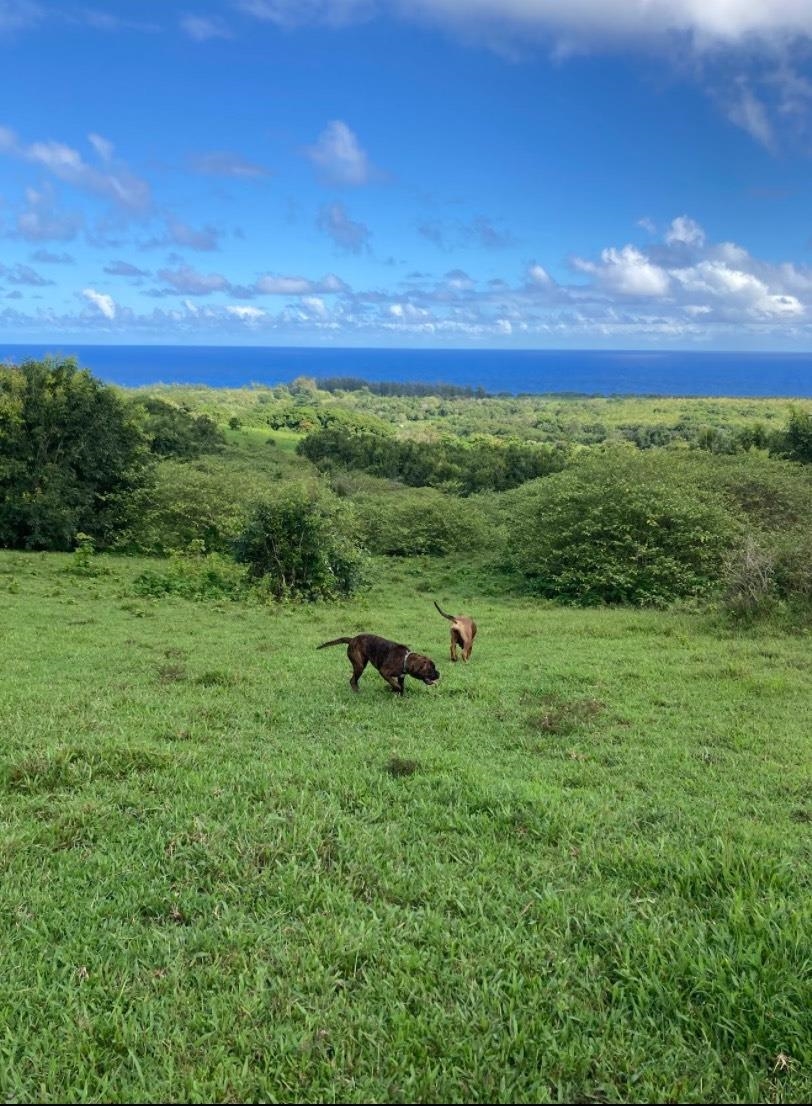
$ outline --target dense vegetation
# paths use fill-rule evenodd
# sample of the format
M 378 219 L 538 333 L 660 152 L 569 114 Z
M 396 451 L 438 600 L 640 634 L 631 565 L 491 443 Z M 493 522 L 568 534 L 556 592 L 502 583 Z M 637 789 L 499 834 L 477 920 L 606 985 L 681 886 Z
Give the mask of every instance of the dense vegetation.
M 398 556 L 461 554 L 486 556 L 494 586 L 579 603 L 665 604 L 684 597 L 724 603 L 739 618 L 783 613 L 805 621 L 812 601 L 809 546 L 812 521 L 812 410 L 786 401 L 487 396 L 449 387 L 427 395 L 426 386 L 366 385 L 352 378 L 328 380 L 329 391 L 304 378 L 277 388 L 219 392 L 178 387 L 128 393 L 105 387 L 70 361 L 3 366 L 0 380 L 0 543 L 16 548 L 71 549 L 83 533 L 99 548 L 177 556 L 162 586 L 195 592 L 205 576 L 194 560 L 205 554 L 239 559 L 250 571 L 227 571 L 216 561 L 208 582 L 224 578 L 223 592 L 297 598 L 349 596 L 365 586 L 364 553 Z

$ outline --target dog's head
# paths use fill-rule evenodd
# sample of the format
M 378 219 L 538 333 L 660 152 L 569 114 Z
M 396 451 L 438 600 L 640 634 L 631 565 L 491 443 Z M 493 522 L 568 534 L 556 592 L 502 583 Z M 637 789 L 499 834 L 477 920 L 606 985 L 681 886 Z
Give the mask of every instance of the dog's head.
M 420 680 L 429 686 L 436 684 L 440 678 L 440 674 L 431 659 L 423 655 L 413 653 L 408 656 L 406 668 L 408 674 L 415 678 Z

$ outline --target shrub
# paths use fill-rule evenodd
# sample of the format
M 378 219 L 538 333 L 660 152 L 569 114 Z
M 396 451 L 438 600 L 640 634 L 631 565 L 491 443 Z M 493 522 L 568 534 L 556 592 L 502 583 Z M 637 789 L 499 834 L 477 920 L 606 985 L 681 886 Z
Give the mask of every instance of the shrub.
M 739 618 L 750 619 L 766 613 L 773 609 L 776 600 L 775 555 L 751 534 L 747 534 L 742 541 L 730 552 L 725 568 L 726 589 L 723 602 L 727 610 Z
M 353 500 L 365 544 L 373 553 L 403 556 L 460 553 L 484 546 L 488 541 L 488 524 L 486 516 L 476 498 L 462 500 L 430 488 L 420 488 L 359 495 Z
M 560 470 L 566 462 L 566 451 L 549 445 L 481 436 L 467 439 L 449 437 L 434 441 L 402 440 L 384 433 L 349 430 L 340 426 L 332 426 L 310 434 L 297 447 L 297 451 L 322 469 L 359 469 L 380 477 L 397 480 L 413 487 L 427 486 L 452 488 L 465 496 L 480 491 L 509 489 L 542 475 Z
M 257 502 L 250 511 L 245 526 L 235 542 L 235 554 L 238 560 L 248 565 L 252 576 L 261 580 L 276 599 L 329 599 L 351 596 L 363 584 L 365 559 L 356 539 L 352 517 L 347 507 L 334 497 L 296 486 L 287 488 L 276 499 Z
M 812 410 L 792 407 L 786 428 L 776 435 L 773 447 L 775 452 L 791 460 L 808 464 L 812 462 Z
M 70 359 L 50 359 L 0 366 L 0 546 L 35 549 L 71 550 L 77 531 L 83 531 L 100 544 L 108 544 L 115 533 L 125 525 L 130 513 L 130 494 L 142 483 L 148 454 L 135 409 L 116 390 L 101 383 Z
M 120 546 L 141 553 L 165 555 L 187 549 L 194 542 L 201 542 L 207 552 L 231 553 L 233 542 L 241 529 L 248 504 L 267 492 L 271 485 L 269 479 L 256 471 L 251 472 L 231 464 L 223 456 L 192 462 L 165 460 L 155 466 L 153 481 L 137 498 L 138 516 L 121 538 Z
M 138 405 L 145 412 L 144 425 L 151 451 L 159 456 L 191 459 L 208 452 L 214 452 L 222 449 L 225 441 L 224 436 L 214 421 L 206 414 L 195 416 L 186 408 L 156 397 L 148 397 L 137 401 Z
M 532 592 L 583 604 L 608 603 L 661 604 L 706 591 L 719 581 L 723 560 L 737 533 L 737 521 L 723 500 L 696 466 L 672 453 L 640 453 L 629 448 L 619 447 L 583 455 L 571 468 L 514 492 L 508 513 L 509 545 L 514 566 L 523 574 Z
M 135 593 L 139 596 L 157 598 L 172 595 L 198 600 L 219 599 L 237 600 L 246 596 L 249 590 L 248 574 L 244 567 L 236 564 L 232 559 L 219 554 L 201 555 L 197 551 L 185 554 L 176 554 L 158 566 L 151 567 L 137 576 L 133 585 Z

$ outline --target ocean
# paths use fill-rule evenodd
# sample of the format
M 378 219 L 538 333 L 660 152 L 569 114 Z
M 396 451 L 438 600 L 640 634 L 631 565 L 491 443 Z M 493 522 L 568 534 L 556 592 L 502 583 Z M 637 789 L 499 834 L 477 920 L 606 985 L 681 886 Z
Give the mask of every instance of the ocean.
M 320 377 L 351 376 L 369 380 L 439 383 L 482 388 L 489 392 L 607 395 L 633 394 L 683 396 L 774 396 L 800 398 L 812 396 L 812 353 L 549 350 L 372 349 L 281 347 L 73 345 L 66 343 L 0 345 L 0 361 L 42 357 L 47 353 L 71 354 L 101 379 L 127 387 L 166 383 L 201 384 L 219 388 L 287 383 L 299 376 Z

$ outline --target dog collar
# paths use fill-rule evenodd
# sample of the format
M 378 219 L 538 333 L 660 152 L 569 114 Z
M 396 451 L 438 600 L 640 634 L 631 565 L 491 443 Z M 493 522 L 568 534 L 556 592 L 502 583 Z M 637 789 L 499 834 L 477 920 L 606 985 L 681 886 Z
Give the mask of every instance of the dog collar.
M 402 675 L 407 675 L 406 663 L 409 656 L 412 655 L 412 651 L 408 650 L 404 656 L 403 661 L 403 668 Z

